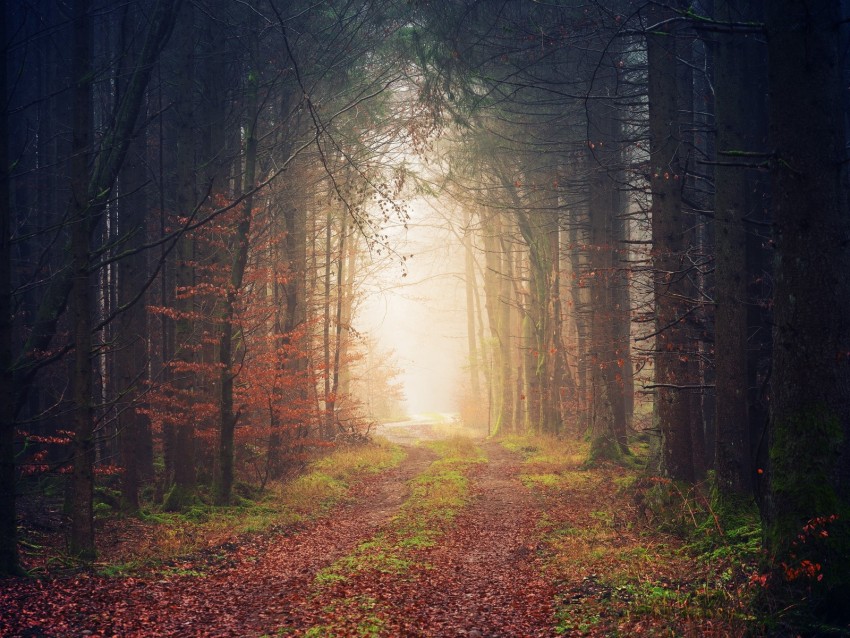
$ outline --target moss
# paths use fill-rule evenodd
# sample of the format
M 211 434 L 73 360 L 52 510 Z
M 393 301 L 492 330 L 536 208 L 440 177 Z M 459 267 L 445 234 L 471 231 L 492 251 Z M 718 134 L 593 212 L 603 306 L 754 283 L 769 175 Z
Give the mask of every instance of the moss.
M 611 436 L 604 435 L 594 437 L 591 441 L 589 456 L 586 464 L 589 468 L 599 462 L 608 461 L 621 462 L 623 454 L 621 447 L 617 441 Z
M 850 598 L 850 503 L 843 501 L 836 489 L 836 479 L 844 437 L 843 425 L 835 412 L 824 406 L 815 406 L 777 420 L 770 449 L 771 477 L 771 516 L 765 531 L 765 542 L 779 577 L 785 581 L 791 596 L 804 597 L 810 610 L 820 614 L 850 614 L 847 609 L 840 613 L 845 595 Z M 795 569 L 807 562 L 819 566 L 816 575 L 795 576 Z
M 174 485 L 166 496 L 161 509 L 166 512 L 180 512 L 184 511 L 198 503 L 198 499 L 194 491 L 189 487 Z
M 777 520 L 772 531 L 781 535 L 777 540 L 781 542 L 781 536 L 795 532 L 800 522 L 809 517 L 836 513 L 839 501 L 831 480 L 837 464 L 843 440 L 843 432 L 840 421 L 834 413 L 823 408 L 815 408 L 808 411 L 779 420 L 775 428 L 773 444 L 770 450 L 772 494 L 777 506 Z

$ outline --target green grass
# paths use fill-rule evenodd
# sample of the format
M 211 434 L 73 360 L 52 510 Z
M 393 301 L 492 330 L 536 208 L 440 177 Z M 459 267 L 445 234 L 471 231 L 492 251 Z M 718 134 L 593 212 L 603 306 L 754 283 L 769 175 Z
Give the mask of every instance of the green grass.
M 397 513 L 381 531 L 359 545 L 355 550 L 318 572 L 314 578 L 313 587 L 317 592 L 338 586 L 355 577 L 375 579 L 388 574 L 395 578 L 403 578 L 416 565 L 423 565 L 417 557 L 417 551 L 433 546 L 469 500 L 469 473 L 476 464 L 487 460 L 481 450 L 470 440 L 460 437 L 426 443 L 440 456 L 424 472 L 409 482 L 410 494 Z M 380 616 L 386 612 L 376 601 L 340 596 L 326 609 L 325 620 L 307 631 L 307 636 L 380 636 L 384 626 Z M 353 634 L 351 624 L 357 623 Z
M 412 564 L 410 557 L 412 551 L 433 546 L 447 524 L 451 522 L 468 501 L 468 479 L 466 475 L 474 464 L 486 460 L 479 448 L 467 439 L 455 438 L 427 443 L 441 457 L 432 463 L 427 470 L 410 481 L 410 494 L 386 529 L 360 545 L 350 554 L 341 558 L 317 574 L 315 584 L 320 587 L 341 582 L 352 576 L 366 572 L 404 574 Z
M 162 506 L 149 506 L 139 511 L 138 518 L 143 525 L 142 538 L 125 552 L 97 565 L 100 574 L 116 576 L 130 574 L 139 569 L 153 567 L 242 534 L 264 532 L 321 516 L 346 497 L 352 484 L 360 476 L 377 473 L 397 466 L 406 455 L 402 447 L 384 442 L 371 445 L 338 449 L 310 464 L 304 474 L 287 483 L 271 485 L 264 493 L 252 492 L 253 499 L 235 496 L 232 505 L 218 506 L 204 502 L 202 490 L 182 511 L 166 511 Z

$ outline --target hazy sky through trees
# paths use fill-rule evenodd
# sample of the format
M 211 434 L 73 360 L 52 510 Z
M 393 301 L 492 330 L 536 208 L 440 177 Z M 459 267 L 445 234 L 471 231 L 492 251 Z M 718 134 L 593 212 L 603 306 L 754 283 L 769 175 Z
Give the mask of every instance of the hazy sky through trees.
M 355 319 L 355 328 L 370 333 L 382 349 L 394 349 L 397 363 L 402 372 L 408 413 L 456 412 L 459 387 L 467 361 L 466 326 L 462 246 L 453 231 L 448 228 L 437 203 L 414 200 L 410 202 L 411 220 L 406 231 L 400 226 L 389 230 L 394 246 L 400 255 L 414 255 L 407 262 L 407 276 L 403 277 L 398 255 L 390 261 L 380 258 L 381 268 L 366 284 L 367 296 L 359 319 Z

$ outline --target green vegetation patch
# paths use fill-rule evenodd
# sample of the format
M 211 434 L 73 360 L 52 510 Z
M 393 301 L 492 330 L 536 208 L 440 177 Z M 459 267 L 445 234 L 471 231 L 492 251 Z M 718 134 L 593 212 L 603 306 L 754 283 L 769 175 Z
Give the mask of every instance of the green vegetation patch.
M 315 585 L 323 587 L 344 581 L 353 576 L 370 572 L 402 575 L 411 567 L 413 551 L 433 546 L 447 524 L 452 521 L 468 502 L 468 473 L 475 464 L 486 460 L 478 447 L 468 439 L 455 438 L 427 444 L 441 456 L 425 472 L 409 481 L 411 493 L 385 531 L 360 544 L 352 553 L 339 559 L 316 575 Z
M 133 535 L 137 542 L 109 562 L 99 562 L 96 566 L 100 574 L 119 576 L 153 568 L 168 574 L 183 574 L 170 566 L 189 554 L 244 533 L 259 533 L 315 518 L 346 498 L 352 484 L 360 476 L 377 473 L 396 466 L 407 456 L 402 447 L 385 442 L 375 444 L 337 449 L 309 465 L 305 473 L 288 483 L 271 485 L 265 492 L 240 484 L 235 491 L 246 496 L 234 496 L 232 505 L 222 506 L 213 504 L 213 498 L 200 489 L 190 491 L 173 488 L 162 506 L 145 506 L 137 513 L 137 519 L 128 519 L 128 524 L 137 527 Z
M 448 440 L 429 442 L 428 446 L 440 456 L 421 474 L 409 481 L 410 495 L 384 530 L 358 545 L 355 550 L 316 573 L 313 586 L 317 596 L 333 596 L 335 592 L 346 593 L 351 587 L 336 588 L 355 578 L 363 578 L 373 581 L 386 574 L 402 579 L 415 566 L 426 566 L 416 555 L 416 551 L 434 546 L 443 533 L 469 501 L 469 474 L 476 465 L 487 460 L 481 451 L 471 440 L 455 437 Z M 383 609 L 379 603 L 371 600 L 365 606 L 363 597 L 352 598 L 342 594 L 324 609 L 323 619 L 329 619 L 311 628 L 305 636 L 378 636 L 385 629 L 381 617 L 388 617 L 391 610 Z
M 589 451 L 589 444 L 585 441 L 543 436 L 525 436 L 511 435 L 498 440 L 500 444 L 509 451 L 522 455 L 524 459 L 524 472 L 530 474 L 560 473 L 566 470 L 579 470 L 588 457 Z

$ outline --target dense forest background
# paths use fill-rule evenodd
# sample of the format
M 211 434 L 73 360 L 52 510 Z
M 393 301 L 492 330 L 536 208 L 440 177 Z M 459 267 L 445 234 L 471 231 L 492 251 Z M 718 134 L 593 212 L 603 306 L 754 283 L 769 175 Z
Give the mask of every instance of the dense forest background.
M 429 196 L 444 209 L 465 249 L 469 365 L 461 405 L 464 421 L 499 434 L 523 432 L 591 438 L 593 458 L 621 459 L 637 436 L 651 440 L 651 472 L 687 484 L 708 480 L 719 502 L 758 504 L 766 555 L 824 609 L 837 609 L 850 595 L 850 241 L 847 163 L 849 6 L 836 0 L 590 1 L 362 1 L 0 0 L 4 28 L 0 72 L 0 573 L 18 572 L 16 500 L 50 492 L 64 497 L 70 552 L 90 561 L 96 556 L 94 493 L 104 485 L 120 491 L 121 507 L 131 512 L 148 500 L 178 511 L 201 490 L 228 504 L 240 482 L 264 485 L 295 468 L 308 450 L 361 434 L 372 420 L 404 414 L 393 357 L 356 329 L 359 287 L 377 263 L 406 267 L 386 228 L 407 221 L 406 199 Z

